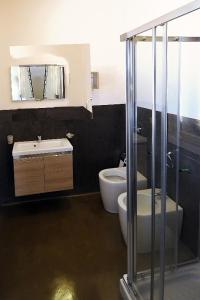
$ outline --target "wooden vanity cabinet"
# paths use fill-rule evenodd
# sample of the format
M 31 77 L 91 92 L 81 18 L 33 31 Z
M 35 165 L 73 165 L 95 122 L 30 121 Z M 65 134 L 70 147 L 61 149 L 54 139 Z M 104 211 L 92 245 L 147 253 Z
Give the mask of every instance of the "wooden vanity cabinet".
M 61 154 L 44 155 L 42 156 L 14 159 L 14 168 L 15 190 L 15 196 L 22 196 L 57 191 L 65 190 L 73 188 L 73 157 L 72 153 L 65 153 Z
M 43 158 L 39 157 L 31 157 L 29 158 L 23 158 L 14 160 L 14 167 L 15 189 L 15 194 L 16 196 L 27 195 L 33 194 L 44 193 L 44 175 Z
M 63 155 L 52 156 L 48 156 L 44 157 L 44 166 L 45 188 L 45 192 L 49 192 L 62 190 L 71 189 L 73 188 L 73 179 L 72 154 L 61 154 Z

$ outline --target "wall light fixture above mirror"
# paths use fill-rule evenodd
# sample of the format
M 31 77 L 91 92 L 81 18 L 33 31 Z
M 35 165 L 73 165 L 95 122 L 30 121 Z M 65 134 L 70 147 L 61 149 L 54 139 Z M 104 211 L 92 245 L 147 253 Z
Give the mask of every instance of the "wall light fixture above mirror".
M 39 100 L 49 99 L 50 100 L 64 99 L 67 86 L 65 86 L 65 71 L 64 66 L 60 65 L 41 65 L 20 65 L 11 67 L 11 77 L 12 99 L 14 101 Z

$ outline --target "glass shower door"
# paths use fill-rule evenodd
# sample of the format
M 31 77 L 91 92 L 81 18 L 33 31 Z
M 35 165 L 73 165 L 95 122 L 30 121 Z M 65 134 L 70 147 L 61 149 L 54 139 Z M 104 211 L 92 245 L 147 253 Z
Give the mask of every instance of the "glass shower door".
M 170 154 L 169 166 L 167 169 L 167 194 L 176 201 L 176 226 L 175 241 L 174 262 L 173 266 L 176 272 L 168 271 L 166 261 L 164 288 L 164 299 L 169 299 L 176 300 L 183 299 L 198 300 L 200 296 L 200 283 L 199 246 L 199 221 L 200 213 L 199 208 L 200 190 L 199 186 L 200 162 L 200 144 L 199 140 L 200 112 L 200 104 L 199 99 L 200 91 L 199 87 L 200 69 L 200 61 L 199 57 L 200 43 L 200 31 L 198 25 L 200 14 L 199 10 L 168 23 L 168 35 L 173 35 L 178 37 L 173 50 L 171 45 L 168 45 L 168 78 L 174 79 L 168 82 L 167 110 L 168 118 L 167 153 Z M 177 74 L 178 69 L 177 81 L 173 78 L 173 74 Z M 165 255 L 167 255 L 167 250 L 165 247 Z M 166 222 L 166 229 L 168 224 Z
M 178 26 L 179 31 L 174 31 L 172 21 L 158 26 L 147 32 L 127 39 L 127 152 L 128 164 L 127 168 L 128 182 L 127 200 L 128 206 L 128 267 L 127 282 L 132 292 L 133 298 L 148 300 L 179 299 L 185 299 L 184 292 L 188 299 L 197 300 L 200 293 L 200 286 L 198 278 L 200 277 L 200 267 L 198 262 L 199 252 L 199 225 L 200 207 L 199 203 L 200 191 L 199 187 L 200 161 L 200 146 L 199 135 L 200 117 L 199 94 L 200 62 L 198 54 L 200 50 L 200 37 L 184 37 L 180 34 L 184 23 L 191 23 L 183 17 L 182 24 Z M 147 178 L 147 189 L 141 191 L 137 181 L 139 172 Z M 193 277 L 196 281 L 193 285 L 191 280 Z M 187 293 L 186 289 L 190 289 L 192 293 Z M 197 262 L 197 264 L 187 265 L 192 262 Z M 190 58 L 191 51 L 195 57 Z M 183 276 L 187 272 L 187 277 Z
M 128 176 L 133 176 L 134 180 L 128 183 L 130 190 L 128 190 L 128 197 L 130 220 L 133 215 L 133 223 L 129 232 L 128 251 L 133 254 L 131 264 L 128 260 L 129 271 L 132 277 L 128 275 L 128 279 L 131 284 L 133 283 L 138 295 L 146 299 L 159 299 L 154 292 L 159 284 L 157 275 L 160 271 L 160 266 L 161 218 L 161 125 L 162 94 L 161 92 L 162 76 L 162 53 L 163 49 L 162 42 L 162 35 L 157 39 L 156 30 L 152 30 L 142 34 L 142 36 L 138 35 L 131 43 L 133 57 L 134 71 L 132 75 L 133 85 L 132 89 L 134 101 L 129 103 L 127 109 L 130 112 L 127 115 L 127 129 L 134 142 L 127 145 L 128 152 Z M 145 189 L 134 179 L 138 178 L 140 173 L 147 178 L 147 185 Z M 162 34 L 162 29 L 159 28 L 159 34 Z

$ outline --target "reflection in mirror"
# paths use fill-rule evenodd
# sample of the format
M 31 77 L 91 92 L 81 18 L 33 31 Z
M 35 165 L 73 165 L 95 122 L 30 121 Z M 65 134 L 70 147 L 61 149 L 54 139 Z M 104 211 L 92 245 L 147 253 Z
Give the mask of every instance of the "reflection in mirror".
M 16 67 L 11 70 L 15 77 L 15 85 L 10 88 L 9 98 L 14 101 L 16 107 L 21 106 L 31 105 L 30 100 L 46 99 L 44 101 L 40 101 L 40 104 L 33 104 L 36 106 L 50 107 L 54 106 L 83 107 L 87 109 L 91 112 L 92 110 L 91 77 L 90 48 L 89 44 L 59 44 L 55 45 L 41 45 L 37 46 L 33 45 L 23 46 L 10 46 L 9 51 L 10 57 L 8 61 L 8 69 L 11 65 Z M 22 89 L 22 84 L 25 80 L 26 94 Z M 29 69 L 21 69 L 21 67 L 31 67 L 31 79 Z M 40 88 L 35 88 L 36 82 Z M 12 82 L 7 79 L 9 86 Z M 22 73 L 26 73 L 25 77 L 22 77 Z M 48 67 L 45 75 L 45 66 Z M 58 101 L 51 101 L 51 99 L 55 99 Z M 30 101 L 23 101 L 26 99 Z
M 65 81 L 64 66 L 60 65 L 19 65 L 17 66 L 11 66 L 11 76 L 12 98 L 13 101 L 38 100 L 49 99 L 53 100 L 54 99 L 65 99 Z

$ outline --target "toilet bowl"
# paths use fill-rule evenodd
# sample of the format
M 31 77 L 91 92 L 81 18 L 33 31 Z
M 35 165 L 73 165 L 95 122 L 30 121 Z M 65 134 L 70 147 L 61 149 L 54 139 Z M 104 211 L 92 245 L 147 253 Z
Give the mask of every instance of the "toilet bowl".
M 126 167 L 119 167 L 117 168 L 112 168 L 103 170 L 99 172 L 99 179 L 101 196 L 102 198 L 104 207 L 106 211 L 113 213 L 118 213 L 118 207 L 117 200 L 119 195 L 127 190 L 126 171 Z M 145 189 L 147 185 L 147 180 L 141 173 L 137 172 L 138 180 L 138 189 Z
M 151 189 L 144 190 L 138 191 L 137 208 L 137 253 L 147 253 L 151 251 Z M 177 217 L 176 216 L 176 203 L 171 199 L 167 195 L 166 204 L 166 233 L 165 248 L 174 248 L 175 238 Z M 122 193 L 118 198 L 119 217 L 121 229 L 125 241 L 127 244 L 127 193 Z M 160 240 L 160 234 L 161 226 L 160 222 L 161 218 L 161 203 L 160 196 L 156 196 L 155 222 L 155 250 L 159 250 Z M 178 205 L 178 236 L 180 236 L 182 226 L 183 212 L 183 208 Z

